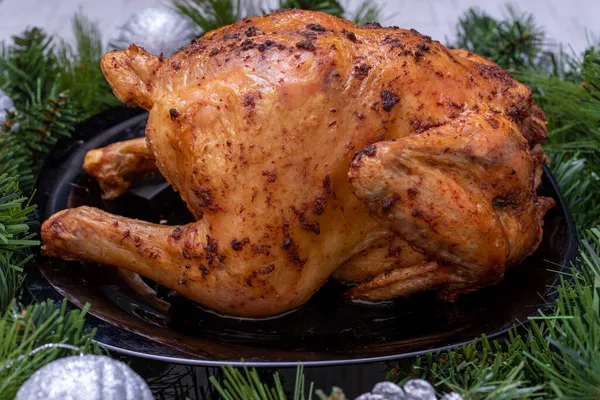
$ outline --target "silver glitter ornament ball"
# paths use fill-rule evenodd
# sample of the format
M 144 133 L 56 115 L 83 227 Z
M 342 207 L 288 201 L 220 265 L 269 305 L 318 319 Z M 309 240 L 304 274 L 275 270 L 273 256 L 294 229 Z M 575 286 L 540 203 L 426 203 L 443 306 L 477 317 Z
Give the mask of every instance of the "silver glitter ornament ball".
M 176 11 L 165 6 L 166 7 L 156 7 L 146 8 L 134 14 L 129 18 L 121 29 L 119 37 L 111 41 L 112 48 L 121 49 L 127 49 L 131 43 L 143 48 L 151 54 L 158 56 L 162 53 L 166 58 L 177 51 L 177 49 L 188 44 L 194 38 L 199 36 L 199 32 L 190 22 L 187 18 Z
M 108 357 L 87 355 L 62 358 L 52 362 L 35 372 L 21 387 L 14 400 L 76 400 L 80 399 L 93 400 L 153 400 L 154 398 L 148 386 L 143 379 L 129 367 L 123 363 Z
M 402 388 L 391 382 L 381 382 L 375 385 L 372 391 L 364 394 L 356 398 L 356 400 L 435 400 L 437 399 L 434 388 L 425 380 L 415 379 L 407 382 Z M 463 400 L 461 396 L 455 393 L 443 395 L 442 400 Z
M 7 111 L 12 110 L 14 110 L 14 104 L 11 98 L 7 95 L 1 90 L 0 91 L 0 125 L 3 124 L 7 115 Z

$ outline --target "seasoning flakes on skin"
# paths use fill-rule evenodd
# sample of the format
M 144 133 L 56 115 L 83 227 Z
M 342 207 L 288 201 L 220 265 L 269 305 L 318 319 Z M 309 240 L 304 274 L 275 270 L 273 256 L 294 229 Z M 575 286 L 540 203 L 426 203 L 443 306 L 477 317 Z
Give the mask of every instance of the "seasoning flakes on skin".
M 350 249 L 362 249 L 353 261 L 370 263 L 365 269 L 385 263 L 400 269 L 401 260 L 410 260 L 416 249 L 431 248 L 411 243 L 399 245 L 398 237 L 420 237 L 441 247 L 427 256 L 431 268 L 444 268 L 444 274 L 432 275 L 443 294 L 455 287 L 458 270 L 476 273 L 488 267 L 483 260 L 496 248 L 485 243 L 500 243 L 510 231 L 496 237 L 493 226 L 477 218 L 498 215 L 516 219 L 514 226 L 525 226 L 540 233 L 540 217 L 527 217 L 533 203 L 541 215 L 547 206 L 542 200 L 535 202 L 535 168 L 529 164 L 544 162 L 530 149 L 544 140 L 546 134 L 544 117 L 527 90 L 499 67 L 460 50 L 449 50 L 418 32 L 372 25 L 364 27 L 325 15 L 289 10 L 267 16 L 250 18 L 198 38 L 176 55 L 167 58 L 133 57 L 131 52 L 112 52 L 103 66 L 113 71 L 113 81 L 125 85 L 122 72 L 132 68 L 144 76 L 140 85 L 114 89 L 130 102 L 153 110 L 146 132 L 158 167 L 184 199 L 197 222 L 178 227 L 143 225 L 114 216 L 106 217 L 105 227 L 111 229 L 115 247 L 129 252 L 133 267 L 148 263 L 164 283 L 209 308 L 226 314 L 256 317 L 274 315 L 299 306 L 335 271 Z M 437 265 L 435 255 L 462 245 L 459 241 L 472 243 L 479 269 L 463 264 Z M 368 270 L 367 279 L 351 289 L 353 299 L 372 293 L 390 293 L 371 285 L 388 284 L 387 275 Z M 47 226 L 47 234 L 66 236 L 76 223 L 85 224 L 85 215 L 78 220 L 68 215 Z M 454 175 L 453 162 L 477 164 L 478 172 L 468 184 Z M 363 241 L 380 233 L 383 226 L 413 231 L 394 232 L 371 248 Z M 456 146 L 453 136 L 474 135 L 468 146 Z M 496 270 L 502 273 L 504 255 L 520 254 L 511 248 L 497 257 Z M 422 168 L 442 169 L 444 173 L 427 175 Z M 487 194 L 476 199 L 482 213 L 469 202 L 485 190 Z M 394 286 L 392 296 L 409 294 Z M 459 216 L 455 227 L 445 216 Z M 526 242 L 506 240 L 513 247 Z M 454 236 L 442 243 L 445 231 Z M 150 60 L 158 65 L 134 65 Z M 466 289 L 486 285 L 481 280 Z M 493 153 L 485 145 L 495 146 Z
M 316 48 L 311 40 L 307 39 L 305 40 L 303 40 L 296 43 L 296 46 L 297 48 L 309 51 L 314 51 L 317 49 Z
M 383 90 L 381 93 L 382 106 L 383 108 L 386 112 L 390 112 L 395 105 L 399 102 L 400 98 L 397 94 L 391 91 L 387 90 Z
M 234 251 L 241 251 L 243 248 L 245 244 L 249 243 L 249 238 L 247 237 L 245 237 L 240 240 L 238 240 L 234 237 L 231 242 L 231 246 Z
M 365 62 L 360 62 L 354 66 L 353 69 L 352 74 L 355 78 L 362 79 L 366 78 L 368 74 L 372 67 Z

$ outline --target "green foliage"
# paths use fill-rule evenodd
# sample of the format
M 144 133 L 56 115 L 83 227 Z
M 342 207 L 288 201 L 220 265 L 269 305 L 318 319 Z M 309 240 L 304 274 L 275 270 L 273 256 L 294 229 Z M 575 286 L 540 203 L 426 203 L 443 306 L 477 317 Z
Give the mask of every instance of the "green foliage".
M 17 178 L 20 188 L 32 188 L 34 183 L 35 173 L 33 166 L 33 162 L 26 147 L 22 145 L 15 135 L 4 133 L 2 132 L 10 132 L 10 127 L 5 126 L 5 131 L 0 126 L 0 175 L 5 175 Z
M 13 37 L 13 44 L 4 48 L 0 60 L 0 87 L 14 100 L 17 111 L 10 113 L 0 130 L 0 173 L 18 175 L 20 186 L 24 193 L 30 193 L 33 187 L 33 180 L 42 159 L 54 146 L 60 138 L 70 136 L 75 124 L 104 109 L 118 104 L 103 76 L 99 64 L 103 51 L 98 28 L 81 16 L 75 16 L 73 24 L 76 41 L 75 47 L 63 43 L 59 46 L 41 30 L 34 28 L 26 31 L 21 35 Z
M 550 166 L 554 172 L 563 194 L 570 205 L 571 212 L 578 227 L 594 226 L 600 222 L 600 203 L 598 193 L 600 193 L 600 162 L 600 100 L 600 53 L 593 50 L 586 52 L 583 63 L 576 68 L 579 81 L 569 81 L 561 79 L 555 75 L 545 74 L 539 71 L 520 71 L 515 76 L 533 88 L 536 101 L 544 110 L 548 120 L 549 139 L 545 146 Z
M 44 99 L 52 94 L 56 94 L 55 80 L 57 71 L 56 67 L 57 61 L 54 52 L 53 40 L 38 28 L 27 29 L 23 34 L 14 37 L 12 46 L 5 48 L 0 58 L 0 88 L 8 94 L 16 104 L 25 105 L 30 105 L 37 99 Z
M 75 108 L 68 94 L 62 93 L 54 97 L 49 97 L 43 100 L 38 97 L 34 98 L 34 102 L 20 110 L 10 114 L 4 124 L 8 129 L 4 132 L 0 131 L 0 143 L 5 142 L 5 147 L 0 148 L 0 158 L 7 161 L 0 168 L 1 172 L 17 174 L 21 177 L 20 184 L 24 193 L 31 193 L 33 186 L 33 178 L 43 158 L 54 146 L 61 137 L 69 137 L 75 124 L 81 120 L 82 116 Z M 17 124 L 18 129 L 11 129 Z
M 535 24 L 533 16 L 529 14 L 518 14 L 511 6 L 506 7 L 507 17 L 503 20 L 496 20 L 485 13 L 476 9 L 470 9 L 459 20 L 457 27 L 457 40 L 453 47 L 463 48 L 493 60 L 505 69 L 511 70 L 517 67 L 533 67 L 539 58 L 545 39 L 545 34 Z
M 78 353 L 99 353 L 99 349 L 91 342 L 95 331 L 88 331 L 84 329 L 85 315 L 88 309 L 68 311 L 66 300 L 59 306 L 49 300 L 45 302 L 20 309 L 14 302 L 0 317 L 0 399 L 12 399 L 23 382 L 37 370 L 57 358 L 69 355 L 73 355 L 73 351 L 53 347 L 36 350 L 45 344 L 69 344 L 78 348 Z
M 68 92 L 81 113 L 81 118 L 93 115 L 106 108 L 118 104 L 118 100 L 113 96 L 101 72 L 99 62 L 104 50 L 102 45 L 98 28 L 84 17 L 77 14 L 72 21 L 76 44 L 72 46 L 64 42 L 57 46 L 53 39 L 38 28 L 27 29 L 23 34 L 12 38 L 12 45 L 6 46 L 0 54 L 0 89 L 6 92 L 18 106 L 19 111 L 44 102 L 50 98 L 56 98 L 62 93 Z
M 573 155 L 566 155 L 563 153 L 555 152 L 551 164 L 554 176 L 560 188 L 562 193 L 568 204 L 576 226 L 580 227 L 588 225 L 595 225 L 600 224 L 600 186 L 600 181 L 597 174 L 598 166 L 594 166 L 583 154 L 577 153 Z
M 224 0 L 171 0 L 172 5 L 183 15 L 189 18 L 204 33 L 234 23 L 243 18 L 269 13 L 276 10 L 263 7 L 262 1 Z M 376 0 L 363 0 L 353 13 L 349 14 L 338 0 L 278 0 L 277 9 L 298 9 L 318 11 L 341 17 L 346 17 L 360 24 L 375 22 L 380 18 L 382 8 Z
M 375 23 L 381 19 L 382 8 L 376 0 L 364 0 L 359 6 L 352 15 L 350 19 L 359 24 Z
M 29 204 L 27 198 L 21 195 L 16 176 L 0 175 L 0 313 L 4 312 L 14 297 L 21 283 L 23 267 L 31 258 L 25 251 L 29 247 L 39 245 L 38 241 L 32 239 L 32 235 L 29 234 L 31 221 L 30 216 L 36 207 Z
M 600 227 L 588 230 L 587 237 L 582 240 L 581 260 L 578 267 L 572 270 L 570 276 L 566 277 L 557 288 L 558 294 L 554 313 L 547 315 L 542 314 L 539 318 L 543 323 L 531 325 L 531 333 L 537 336 L 537 346 L 531 346 L 531 352 L 523 353 L 531 360 L 532 366 L 548 384 L 549 388 L 557 398 L 585 398 L 594 399 L 600 397 L 600 258 Z
M 97 348 L 91 342 L 94 332 L 83 331 L 86 309 L 67 312 L 65 301 L 59 309 L 50 300 L 35 306 L 23 307 L 15 301 L 23 278 L 23 268 L 32 258 L 29 249 L 40 244 L 30 233 L 35 206 L 30 204 L 28 195 L 32 193 L 34 177 L 44 156 L 52 151 L 60 138 L 69 136 L 75 124 L 116 103 L 98 67 L 102 49 L 97 28 L 81 17 L 75 17 L 74 22 L 76 41 L 75 48 L 63 43 L 58 47 L 43 31 L 33 28 L 14 38 L 11 45 L 3 46 L 0 56 L 0 87 L 14 100 L 16 111 L 10 111 L 0 130 L 0 399 L 12 399 L 20 386 L 34 371 L 57 358 L 69 354 L 65 349 L 49 348 L 33 351 L 45 343 L 68 343 L 79 348 L 81 352 L 97 352 Z
M 172 3 L 179 12 L 186 16 L 204 32 L 207 32 L 236 22 L 241 19 L 246 17 L 260 14 L 259 8 L 252 2 L 237 0 L 172 0 Z
M 287 398 L 280 379 L 278 373 L 273 374 L 273 386 L 269 385 L 261 381 L 259 374 L 255 368 L 251 369 L 246 368 L 238 369 L 231 367 L 224 367 L 222 370 L 225 376 L 224 380 L 220 383 L 213 377 L 210 378 L 211 383 L 215 386 L 221 396 L 225 400 L 286 400 Z M 313 385 L 311 384 L 307 393 L 302 364 L 297 368 L 296 381 L 293 397 L 293 400 L 311 400 L 313 393 Z
M 97 26 L 90 22 L 85 16 L 78 14 L 73 19 L 73 31 L 76 39 L 75 47 L 63 42 L 57 50 L 60 90 L 68 93 L 79 113 L 79 118 L 90 116 L 108 108 L 119 105 L 120 101 L 114 96 L 111 89 L 103 75 L 100 66 L 100 60 L 106 49 L 101 42 L 101 35 Z

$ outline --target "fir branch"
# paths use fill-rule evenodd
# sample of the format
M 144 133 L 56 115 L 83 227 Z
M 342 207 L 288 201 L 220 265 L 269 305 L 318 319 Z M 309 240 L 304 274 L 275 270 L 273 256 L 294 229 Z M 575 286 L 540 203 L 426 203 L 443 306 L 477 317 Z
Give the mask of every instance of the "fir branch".
M 228 25 L 232 24 L 245 17 L 256 15 L 260 14 L 259 7 L 255 6 L 254 2 L 250 2 L 239 0 L 172 0 L 172 3 L 176 10 L 186 17 L 204 32 L 207 32 Z
M 0 167 L 0 172 L 18 176 L 23 193 L 30 194 L 33 188 L 33 179 L 44 156 L 50 152 L 61 137 L 69 137 L 76 123 L 82 119 L 82 114 L 76 109 L 67 93 L 61 93 L 55 97 L 50 97 L 44 100 L 37 98 L 34 103 L 8 115 L 3 127 L 5 131 L 0 130 L 0 144 L 4 144 L 0 149 L 0 160 L 6 160 Z M 11 128 L 18 125 L 18 129 Z
M 265 384 L 261 379 L 258 372 L 255 368 L 249 369 L 248 368 L 238 369 L 231 367 L 223 367 L 222 370 L 225 377 L 220 383 L 215 377 L 210 377 L 210 381 L 215 387 L 223 399 L 228 400 L 242 399 L 247 400 L 285 400 L 288 398 L 284 390 L 278 373 L 273 374 L 273 385 Z M 296 372 L 296 380 L 292 400 L 311 400 L 313 393 L 313 384 L 311 383 L 307 392 L 305 378 L 303 372 L 303 366 L 299 365 Z M 340 399 L 344 397 L 337 397 Z
M 245 17 L 265 14 L 276 10 L 262 7 L 262 2 L 245 2 L 241 0 L 171 0 L 175 9 L 188 18 L 204 32 L 216 29 L 226 25 L 232 24 Z M 342 17 L 346 16 L 360 24 L 375 22 L 379 19 L 382 9 L 376 0 L 363 0 L 352 15 L 347 15 L 346 11 L 338 0 L 279 0 L 276 9 L 299 9 L 324 12 L 335 16 Z
M 374 23 L 380 21 L 383 8 L 376 0 L 364 0 L 358 7 L 354 12 L 350 18 L 354 22 L 359 24 L 363 24 Z
M 563 196 L 568 204 L 576 226 L 595 225 L 600 224 L 600 180 L 598 177 L 600 172 L 593 165 L 583 154 L 577 153 L 570 155 L 563 153 L 553 153 L 551 161 L 551 165 L 554 176 L 561 190 Z M 600 148 L 596 147 L 594 151 L 599 152 Z
M 556 398 L 580 398 L 595 399 L 600 397 L 600 324 L 600 226 L 588 231 L 587 237 L 582 240 L 581 260 L 578 267 L 572 269 L 570 279 L 564 279 L 557 288 L 556 312 L 549 315 L 541 315 L 542 325 L 532 324 L 532 330 L 538 339 L 536 347 L 531 346 L 531 352 L 523 353 L 530 359 L 533 368 L 537 369 Z
M 4 49 L 0 62 L 0 89 L 4 90 L 11 98 L 15 104 L 22 107 L 56 94 L 56 67 L 57 61 L 55 56 L 53 39 L 38 28 L 26 30 L 22 35 L 13 37 L 13 45 Z
M 459 21 L 457 28 L 457 39 L 453 46 L 466 49 L 494 61 L 504 68 L 512 71 L 517 67 L 531 67 L 535 65 L 546 39 L 544 32 L 535 24 L 534 17 L 530 14 L 518 14 L 513 7 L 506 6 L 507 17 L 503 20 L 499 21 L 476 9 L 469 9 Z
M 81 14 L 76 14 L 72 20 L 73 30 L 76 42 L 74 47 L 63 41 L 57 51 L 57 66 L 59 85 L 60 90 L 69 93 L 73 103 L 80 112 L 78 118 L 82 120 L 108 108 L 116 106 L 120 103 L 113 93 L 102 73 L 100 66 L 100 60 L 105 51 L 98 27 Z
M 0 313 L 4 312 L 14 297 L 22 282 L 23 266 L 32 258 L 25 252 L 28 247 L 40 245 L 38 241 L 33 239 L 29 233 L 31 229 L 31 214 L 35 210 L 35 206 L 29 204 L 28 199 L 21 194 L 16 176 L 0 175 Z
M 6 132 L 11 132 L 10 127 L 4 131 L 0 128 L 0 175 L 4 175 L 16 177 L 20 187 L 29 190 L 33 187 L 35 172 L 32 160 L 28 151 L 17 138 L 18 137 Z
M 53 343 L 69 344 L 79 348 L 80 353 L 100 353 L 99 348 L 91 341 L 96 331 L 89 331 L 84 328 L 85 316 L 88 309 L 67 311 L 67 302 L 63 301 L 59 308 L 52 300 L 48 300 L 43 303 L 21 309 L 14 303 L 0 317 L 0 399 L 12 399 L 23 382 L 37 370 L 57 358 L 74 354 L 70 351 L 58 348 L 50 348 L 35 352 L 31 352 L 44 344 Z

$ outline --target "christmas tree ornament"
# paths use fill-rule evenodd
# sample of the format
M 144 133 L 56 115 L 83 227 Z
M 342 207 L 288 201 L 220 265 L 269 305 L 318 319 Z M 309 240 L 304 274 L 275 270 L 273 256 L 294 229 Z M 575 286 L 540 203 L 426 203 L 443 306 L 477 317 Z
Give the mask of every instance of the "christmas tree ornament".
M 461 396 L 458 394 L 453 392 L 451 393 L 446 394 L 439 400 L 463 400 L 462 396 Z
M 100 400 L 153 400 L 154 398 L 148 386 L 143 379 L 129 367 L 123 363 L 104 356 L 85 355 L 62 358 L 54 361 L 35 372 L 21 387 L 14 400 L 73 400 L 77 399 Z
M 10 111 L 14 110 L 14 104 L 11 98 L 5 93 L 1 90 L 0 91 L 0 125 L 2 125 L 3 124 L 8 113 L 8 111 Z
M 199 35 L 199 33 L 187 18 L 176 11 L 165 6 L 166 7 L 156 7 L 146 8 L 134 14 L 129 18 L 121 29 L 119 37 L 111 41 L 112 48 L 121 49 L 126 49 L 129 45 L 133 43 L 140 47 L 142 47 L 150 53 L 157 56 L 161 54 L 166 57 L 170 56 L 180 48 Z
M 415 379 L 407 382 L 403 387 L 406 394 L 405 400 L 435 400 L 437 399 L 434 388 L 426 381 L 421 379 Z
M 355 400 L 437 400 L 436 394 L 434 389 L 426 380 L 416 379 L 407 382 L 402 388 L 392 382 L 381 382 L 375 385 L 371 392 L 363 394 Z M 461 396 L 455 393 L 450 393 L 443 396 L 441 400 L 464 400 Z

